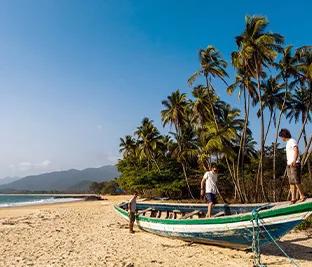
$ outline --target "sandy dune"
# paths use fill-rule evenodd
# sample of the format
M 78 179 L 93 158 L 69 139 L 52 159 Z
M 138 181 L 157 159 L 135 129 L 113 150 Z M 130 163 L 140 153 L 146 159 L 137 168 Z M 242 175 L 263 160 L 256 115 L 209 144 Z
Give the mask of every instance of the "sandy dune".
M 104 201 L 68 203 L 27 207 L 0 209 L 0 266 L 71 266 L 75 267 L 86 266 L 105 266 L 128 267 L 133 266 L 137 267 L 162 266 L 166 267 L 177 266 L 211 266 L 216 267 L 235 266 L 240 267 L 253 265 L 253 256 L 251 252 L 240 251 L 212 246 L 196 244 L 191 244 L 181 241 L 173 240 L 146 233 L 136 229 L 136 234 L 128 234 L 127 223 L 113 210 L 113 204 L 128 199 L 124 196 L 110 197 Z M 291 257 L 301 266 L 312 266 L 312 245 L 311 232 L 305 231 L 294 231 L 282 238 L 280 244 Z M 294 266 L 273 244 L 262 249 L 262 263 L 271 266 Z

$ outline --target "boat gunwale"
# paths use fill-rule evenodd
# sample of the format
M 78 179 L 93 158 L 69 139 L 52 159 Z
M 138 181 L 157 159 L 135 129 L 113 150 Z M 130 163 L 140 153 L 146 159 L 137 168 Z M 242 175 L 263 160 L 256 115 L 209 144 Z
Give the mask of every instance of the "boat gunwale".
M 137 217 L 138 221 L 143 221 L 156 223 L 171 224 L 183 224 L 187 225 L 202 224 L 223 224 L 240 222 L 252 220 L 253 217 L 251 211 L 245 213 L 223 216 L 224 217 L 208 218 L 184 219 L 166 219 L 151 217 L 147 217 L 138 215 Z M 259 217 L 262 219 L 279 216 L 286 216 L 292 214 L 307 212 L 312 212 L 312 201 L 307 201 L 298 204 L 292 205 L 283 206 L 276 208 L 277 204 L 273 204 L 272 203 L 273 207 L 269 209 L 259 211 Z M 122 208 L 117 205 L 114 205 L 115 209 L 123 215 L 128 216 L 128 212 Z M 164 203 L 168 205 L 173 205 L 175 204 Z M 251 204 L 254 205 L 259 207 L 259 204 Z M 187 206 L 193 206 L 192 204 Z M 242 206 L 241 204 L 236 206 Z M 158 203 L 162 205 L 163 203 Z

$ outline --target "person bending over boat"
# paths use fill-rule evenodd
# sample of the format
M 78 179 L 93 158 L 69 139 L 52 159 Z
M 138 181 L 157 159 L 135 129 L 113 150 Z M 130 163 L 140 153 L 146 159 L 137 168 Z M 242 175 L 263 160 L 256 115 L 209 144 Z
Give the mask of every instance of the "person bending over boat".
M 211 212 L 213 208 L 216 203 L 216 198 L 217 188 L 216 184 L 217 180 L 217 168 L 216 166 L 212 166 L 211 171 L 207 171 L 204 175 L 201 182 L 201 196 L 205 195 L 204 194 L 204 190 L 206 189 L 206 196 L 208 201 L 208 211 L 206 215 L 207 219 L 211 217 Z M 206 188 L 204 186 L 206 183 Z
M 135 219 L 136 207 L 136 199 L 138 195 L 137 191 L 136 193 L 135 191 L 133 197 L 129 200 L 128 205 L 129 222 L 129 231 L 130 233 L 134 233 L 133 227 Z
M 292 138 L 291 134 L 288 129 L 282 128 L 279 134 L 279 135 L 284 142 L 286 142 L 286 146 L 287 168 L 287 174 L 289 181 L 290 186 L 291 198 L 290 204 L 299 203 L 305 201 L 306 199 L 301 186 L 301 171 L 300 156 L 297 142 L 296 140 Z M 300 197 L 300 198 L 297 202 L 296 195 L 296 189 L 298 190 Z

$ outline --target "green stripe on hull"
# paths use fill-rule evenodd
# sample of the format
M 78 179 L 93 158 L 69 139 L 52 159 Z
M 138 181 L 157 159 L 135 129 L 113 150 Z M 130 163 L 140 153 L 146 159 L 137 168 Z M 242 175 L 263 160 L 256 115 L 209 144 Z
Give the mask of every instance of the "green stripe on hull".
M 247 221 L 251 221 L 252 217 L 251 213 L 246 213 L 241 215 L 234 215 L 223 217 L 218 218 L 200 219 L 189 219 L 181 220 L 163 219 L 146 217 L 142 216 L 138 216 L 139 221 L 146 222 L 160 223 L 167 224 L 179 225 L 212 224 L 224 224 L 240 222 Z M 261 219 L 279 216 L 288 215 L 299 213 L 308 212 L 312 210 L 312 202 L 306 202 L 296 205 L 290 205 L 279 208 L 260 211 L 259 214 Z M 115 205 L 115 209 L 120 213 L 128 217 L 128 212 Z

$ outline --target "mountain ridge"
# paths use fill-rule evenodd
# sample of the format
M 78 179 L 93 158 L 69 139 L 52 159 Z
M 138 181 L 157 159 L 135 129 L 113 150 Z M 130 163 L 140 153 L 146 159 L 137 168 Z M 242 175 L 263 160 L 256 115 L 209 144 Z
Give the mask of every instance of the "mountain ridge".
M 12 190 L 23 191 L 61 191 L 65 192 L 70 191 L 75 191 L 75 186 L 79 187 L 79 192 L 88 190 L 88 182 L 100 182 L 109 181 L 119 176 L 119 174 L 114 166 L 110 165 L 106 165 L 101 167 L 95 168 L 87 168 L 82 170 L 72 169 L 61 171 L 55 171 L 47 173 L 36 175 L 30 175 L 19 179 L 9 183 L 0 185 L 0 192 L 12 192 Z

